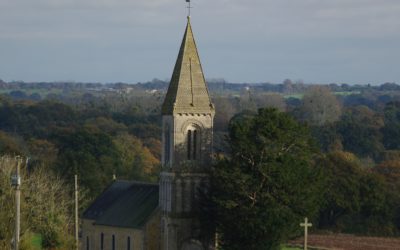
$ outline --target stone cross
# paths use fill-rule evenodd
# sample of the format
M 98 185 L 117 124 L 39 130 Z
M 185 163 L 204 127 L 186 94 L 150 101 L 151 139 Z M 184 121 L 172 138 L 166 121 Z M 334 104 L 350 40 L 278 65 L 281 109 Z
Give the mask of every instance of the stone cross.
M 304 223 L 300 223 L 300 226 L 303 227 L 304 227 L 304 250 L 307 250 L 307 245 L 308 231 L 308 227 L 312 227 L 312 224 L 310 223 L 308 223 L 308 219 L 306 216 L 305 221 Z

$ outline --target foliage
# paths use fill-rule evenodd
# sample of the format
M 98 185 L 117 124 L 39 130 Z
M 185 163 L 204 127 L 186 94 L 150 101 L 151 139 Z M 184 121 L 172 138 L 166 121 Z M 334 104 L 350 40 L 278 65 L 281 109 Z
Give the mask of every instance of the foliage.
M 225 97 L 219 96 L 213 98 L 213 102 L 216 108 L 216 111 L 214 119 L 214 129 L 217 131 L 226 131 L 230 120 L 234 115 L 237 111 L 233 104 L 231 98 L 229 97 Z
M 256 104 L 258 108 L 275 108 L 282 112 L 286 111 L 286 104 L 283 96 L 277 93 L 258 93 L 254 94 L 253 99 Z
M 29 231 L 27 231 L 20 240 L 20 243 L 19 248 L 22 250 L 41 250 L 42 248 L 42 242 L 32 242 L 36 240 L 35 237 L 36 235 L 32 233 Z
M 400 149 L 400 102 L 396 101 L 398 102 L 391 102 L 386 105 L 384 112 L 385 125 L 382 129 L 383 135 L 383 143 L 386 149 Z
M 11 101 L 6 98 L 1 98 L 0 113 L 0 153 L 29 155 L 32 169 L 39 167 L 44 167 L 52 169 L 66 179 L 71 179 L 75 173 L 80 174 L 82 185 L 90 190 L 93 196 L 99 193 L 112 179 L 114 173 L 120 178 L 127 178 L 147 180 L 155 180 L 154 176 L 158 173 L 158 162 L 160 158 L 160 132 L 159 117 L 145 112 L 139 108 L 132 107 L 129 109 L 127 105 L 135 101 L 129 97 L 122 106 L 110 103 L 106 100 L 101 101 L 94 96 L 83 95 L 79 102 L 82 106 L 74 106 L 54 100 L 46 100 L 37 102 L 27 101 Z M 121 159 L 129 150 L 120 146 L 129 146 L 132 141 L 116 146 L 117 142 L 122 140 L 121 133 L 128 138 L 135 137 L 136 144 L 141 146 L 136 147 L 134 152 L 136 161 L 131 163 L 131 168 L 138 171 L 129 172 L 122 164 Z M 149 148 L 142 146 L 144 141 Z
M 389 189 L 388 193 L 393 197 L 392 205 L 395 209 L 395 218 L 391 220 L 396 226 L 398 231 L 400 231 L 400 174 L 400 158 L 398 155 L 399 152 L 397 152 L 397 158 L 389 159 L 381 163 L 374 168 L 374 172 L 382 176 L 384 180 Z
M 314 126 L 310 127 L 312 128 L 311 132 L 314 138 L 319 142 L 320 148 L 323 152 L 339 151 L 343 150 L 342 138 L 336 127 L 337 123 L 333 123 L 335 124 L 327 124 L 323 126 Z
M 46 169 L 36 169 L 33 171 L 28 171 L 22 164 L 21 173 L 21 234 L 22 246 L 28 247 L 33 237 L 32 232 L 38 233 L 44 236 L 42 242 L 44 247 L 53 248 L 69 248 L 72 236 L 72 229 L 73 215 L 72 213 L 73 199 L 71 199 L 71 189 L 69 185 L 56 176 L 50 171 Z M 0 211 L 0 249 L 7 249 L 12 238 L 13 234 L 13 230 L 14 214 L 14 193 L 10 182 L 10 178 L 14 170 L 16 163 L 16 159 L 6 156 L 1 158 L 0 163 L 0 203 L 3 207 Z M 24 248 L 28 250 L 33 248 Z
M 21 139 L 22 138 L 14 137 L 2 131 L 0 131 L 0 153 L 3 154 L 22 154 L 27 151 L 26 150 L 21 140 Z
M 79 175 L 84 186 L 90 190 L 95 195 L 99 193 L 112 179 L 113 173 L 118 173 L 121 168 L 121 161 L 118 150 L 109 135 L 101 132 L 92 132 L 85 129 L 80 130 L 67 133 L 63 131 L 56 135 L 55 135 L 59 145 L 59 156 L 56 164 L 55 170 L 68 179 L 72 179 L 75 174 Z
M 153 180 L 153 181 L 157 179 L 158 169 L 160 161 L 153 156 L 147 147 L 144 146 L 140 140 L 133 136 L 128 134 L 121 134 L 114 139 L 114 143 L 116 147 L 119 152 L 121 163 L 121 168 L 118 174 L 122 177 L 127 179 L 148 180 L 146 181 Z
M 53 166 L 57 160 L 58 150 L 57 146 L 53 143 L 47 140 L 43 139 L 35 139 L 31 138 L 27 143 L 28 148 L 30 157 L 30 163 L 36 166 L 40 166 L 49 167 Z
M 327 198 L 321 213 L 321 227 L 339 231 L 375 234 L 396 234 L 400 226 L 400 182 L 398 174 L 400 132 L 400 87 L 394 83 L 375 85 L 332 84 L 324 85 L 305 84 L 287 79 L 281 84 L 262 83 L 258 84 L 230 83 L 223 80 L 213 81 L 209 86 L 217 111 L 214 122 L 214 144 L 220 155 L 233 150 L 221 142 L 228 130 L 229 120 L 237 113 L 247 109 L 247 115 L 235 118 L 236 123 L 244 117 L 251 118 L 258 107 L 273 106 L 282 111 L 286 108 L 293 116 L 308 122 L 313 136 L 327 155 L 319 159 L 319 167 L 323 168 L 329 188 L 322 188 Z M 30 156 L 30 171 L 44 169 L 52 176 L 54 170 L 68 183 L 77 168 L 82 186 L 90 188 L 91 197 L 85 198 L 84 204 L 108 185 L 114 173 L 120 178 L 156 181 L 161 151 L 160 106 L 168 83 L 159 79 L 146 83 L 133 85 L 129 84 L 71 83 L 66 82 L 48 83 L 0 82 L 0 105 L 0 153 Z M 49 220 L 49 231 L 42 235 L 49 235 L 58 230 Z M 332 217 L 325 221 L 328 208 L 335 208 Z M 1 217 L 0 226 L 10 224 L 9 218 Z M 1 189 L 0 194 L 7 197 L 7 190 Z M 9 204 L 2 202 L 2 208 L 6 210 Z M 284 100 L 281 96 L 294 97 Z M 367 170 L 366 159 L 370 161 Z
M 304 95 L 301 109 L 301 113 L 302 119 L 308 122 L 312 125 L 316 125 L 319 126 L 337 121 L 340 117 L 341 113 L 341 109 L 340 104 L 335 95 L 332 94 L 328 87 L 314 86 Z
M 327 182 L 324 197 L 325 204 L 320 212 L 319 228 L 332 229 L 349 233 L 355 233 L 379 235 L 392 235 L 397 233 L 394 224 L 395 208 L 394 197 L 389 191 L 388 187 L 382 178 L 373 172 L 368 172 L 362 166 L 358 158 L 353 154 L 346 152 L 337 151 L 329 153 L 324 157 L 320 159 L 319 164 L 324 166 L 324 172 Z
M 341 120 L 337 125 L 337 128 L 342 138 L 342 143 L 345 151 L 353 152 L 361 156 L 371 156 L 376 159 L 384 149 L 382 142 L 382 138 L 381 129 L 384 124 L 382 117 L 378 114 L 374 113 L 372 110 L 365 106 L 357 106 L 352 108 L 348 108 L 345 112 Z
M 212 217 L 220 237 L 222 249 L 277 249 L 282 241 L 298 233 L 300 229 L 297 224 L 306 216 L 313 217 L 317 212 L 320 199 L 319 192 L 321 181 L 320 169 L 312 164 L 316 150 L 308 130 L 305 126 L 299 124 L 286 114 L 273 109 L 260 109 L 257 115 L 253 116 L 249 115 L 236 116 L 230 123 L 229 138 L 231 153 L 230 157 L 221 159 L 212 171 L 210 195 L 208 199 L 209 204 L 203 213 Z
M 356 212 L 360 210 L 360 196 L 359 192 L 362 169 L 356 156 L 350 153 L 342 152 L 334 152 L 328 154 L 319 160 L 318 164 L 324 167 L 324 173 L 327 178 L 325 199 L 324 200 L 325 204 L 320 213 L 320 227 L 329 227 L 334 226 L 339 217 L 345 214 Z

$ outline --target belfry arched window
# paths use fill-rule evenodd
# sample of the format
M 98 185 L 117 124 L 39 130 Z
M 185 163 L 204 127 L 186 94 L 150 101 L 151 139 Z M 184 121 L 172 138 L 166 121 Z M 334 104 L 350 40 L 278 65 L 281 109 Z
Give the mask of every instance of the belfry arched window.
M 196 160 L 198 157 L 198 140 L 199 142 L 198 134 L 199 134 L 197 129 L 195 128 L 190 128 L 187 132 L 187 159 L 190 160 Z
M 194 130 L 193 133 L 193 146 L 192 159 L 195 160 L 196 160 L 197 148 L 197 130 Z

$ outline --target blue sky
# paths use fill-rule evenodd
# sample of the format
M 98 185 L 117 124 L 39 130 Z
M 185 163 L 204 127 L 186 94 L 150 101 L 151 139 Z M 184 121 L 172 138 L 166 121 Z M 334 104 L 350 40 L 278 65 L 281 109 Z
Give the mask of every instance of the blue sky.
M 223 78 L 232 82 L 268 82 L 279 83 L 288 78 L 309 83 L 344 83 L 377 84 L 385 82 L 400 82 L 400 0 L 394 0 L 197 0 L 193 0 L 192 23 L 206 78 Z M 170 78 L 183 34 L 186 20 L 185 0 L 0 0 L 0 80 L 47 81 L 120 82 L 133 83 L 157 78 L 165 80 Z

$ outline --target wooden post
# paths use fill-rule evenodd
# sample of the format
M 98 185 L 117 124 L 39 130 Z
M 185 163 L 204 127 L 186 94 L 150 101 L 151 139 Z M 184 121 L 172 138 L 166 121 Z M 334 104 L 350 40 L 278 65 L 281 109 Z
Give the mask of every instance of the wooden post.
M 219 247 L 218 243 L 220 243 L 218 241 L 219 239 L 217 231 L 215 234 L 215 249 L 218 249 Z
M 303 227 L 304 227 L 304 250 L 307 250 L 307 245 L 308 231 L 308 227 L 310 227 L 313 225 L 310 223 L 308 223 L 308 219 L 306 216 L 305 221 L 304 223 L 300 223 L 300 226 Z
M 79 176 L 75 175 L 75 240 L 76 250 L 79 250 L 79 228 L 78 207 L 78 177 Z
M 18 250 L 19 248 L 20 234 L 20 191 L 21 178 L 20 176 L 20 165 L 22 161 L 19 157 L 17 157 L 16 162 L 16 172 L 12 180 L 12 184 L 15 188 L 15 207 L 16 211 L 15 220 L 15 226 L 14 245 L 14 250 Z

